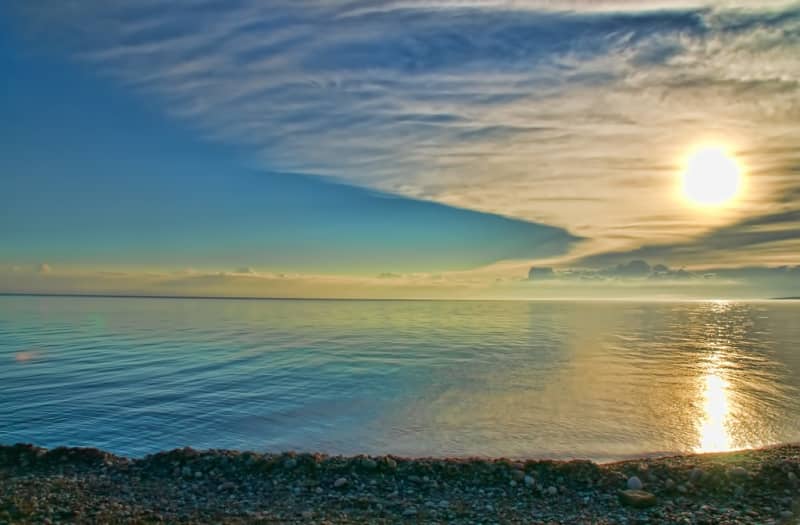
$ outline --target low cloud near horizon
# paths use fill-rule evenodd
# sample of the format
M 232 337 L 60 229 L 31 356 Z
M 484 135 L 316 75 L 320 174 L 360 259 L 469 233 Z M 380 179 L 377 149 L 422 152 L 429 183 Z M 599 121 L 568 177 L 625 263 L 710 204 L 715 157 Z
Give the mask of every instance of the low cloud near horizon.
M 215 272 L 192 270 L 169 272 L 60 270 L 54 267 L 47 273 L 39 272 L 37 266 L 0 266 L 0 293 L 87 294 L 206 297 L 360 299 L 500 299 L 641 298 L 682 300 L 707 298 L 756 299 L 800 295 L 800 266 L 788 267 L 713 268 L 690 270 L 636 260 L 603 269 L 576 269 L 535 266 L 523 274 L 519 266 L 486 268 L 470 271 L 428 274 L 424 273 L 405 274 L 386 272 L 370 277 L 260 272 L 252 268 Z

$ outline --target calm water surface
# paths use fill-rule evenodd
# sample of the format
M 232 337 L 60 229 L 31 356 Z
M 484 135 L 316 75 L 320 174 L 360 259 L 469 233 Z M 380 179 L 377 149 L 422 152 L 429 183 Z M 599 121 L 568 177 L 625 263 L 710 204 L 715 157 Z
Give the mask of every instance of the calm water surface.
M 416 455 L 473 455 L 588 458 L 606 460 L 646 453 L 723 450 L 800 440 L 800 302 L 686 302 L 450 302 L 262 301 L 36 297 L 0 297 L 0 442 L 95 446 L 134 456 L 172 447 L 224 448 Z

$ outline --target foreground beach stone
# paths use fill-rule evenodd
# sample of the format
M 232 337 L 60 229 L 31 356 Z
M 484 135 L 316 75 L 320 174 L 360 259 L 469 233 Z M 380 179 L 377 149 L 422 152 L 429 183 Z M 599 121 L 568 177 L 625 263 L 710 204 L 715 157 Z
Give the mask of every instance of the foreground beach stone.
M 625 504 L 633 507 L 644 508 L 653 506 L 657 503 L 657 499 L 654 494 L 638 489 L 629 489 L 620 492 L 620 500 Z
M 625 524 L 650 523 L 731 524 L 794 524 L 800 515 L 800 445 L 787 445 L 752 451 L 643 459 L 600 465 L 586 461 L 546 461 L 470 458 L 337 457 L 318 454 L 265 454 L 224 450 L 199 451 L 187 448 L 154 454 L 141 459 L 129 459 L 95 449 L 77 448 L 44 449 L 30 445 L 0 446 L 0 523 L 396 523 Z M 628 488 L 644 485 L 647 491 Z

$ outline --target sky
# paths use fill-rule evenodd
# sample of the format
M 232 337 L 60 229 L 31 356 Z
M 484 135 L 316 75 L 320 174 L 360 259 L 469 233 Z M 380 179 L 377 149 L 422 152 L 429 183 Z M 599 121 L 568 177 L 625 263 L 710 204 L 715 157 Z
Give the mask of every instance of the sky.
M 13 1 L 0 5 L 0 292 L 301 297 L 433 298 L 679 297 L 698 298 L 760 298 L 800 293 L 800 3 L 781 1 L 433 1 L 262 2 L 257 0 Z M 722 145 L 742 172 L 739 194 L 722 206 L 696 206 L 681 193 L 681 177 L 692 151 L 705 144 Z

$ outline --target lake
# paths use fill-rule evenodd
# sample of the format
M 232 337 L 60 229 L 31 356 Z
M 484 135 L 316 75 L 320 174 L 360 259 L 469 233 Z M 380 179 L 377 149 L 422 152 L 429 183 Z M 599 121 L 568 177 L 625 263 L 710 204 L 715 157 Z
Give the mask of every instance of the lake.
M 29 442 L 44 446 L 92 446 L 135 457 L 173 447 L 316 451 L 337 454 L 393 454 L 413 456 L 490 456 L 613 459 L 650 454 L 727 450 L 800 440 L 800 302 L 453 301 L 219 300 L 2 296 L 0 300 L 0 443 Z

